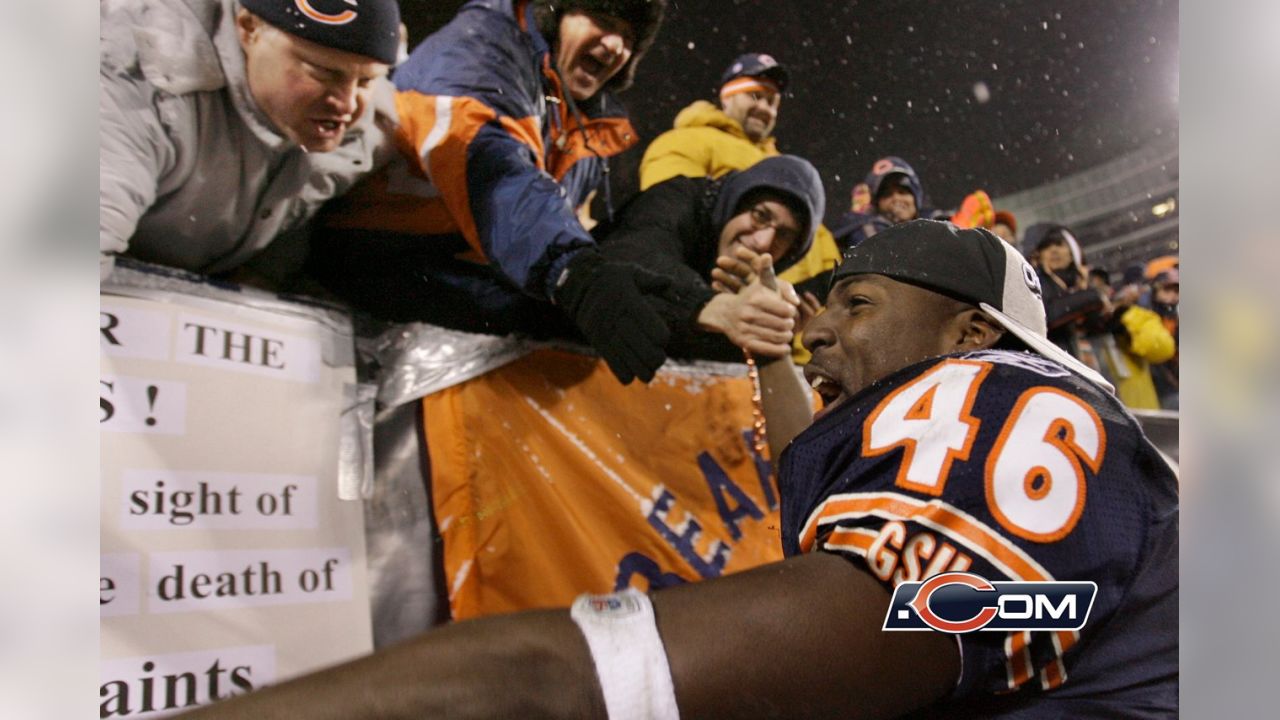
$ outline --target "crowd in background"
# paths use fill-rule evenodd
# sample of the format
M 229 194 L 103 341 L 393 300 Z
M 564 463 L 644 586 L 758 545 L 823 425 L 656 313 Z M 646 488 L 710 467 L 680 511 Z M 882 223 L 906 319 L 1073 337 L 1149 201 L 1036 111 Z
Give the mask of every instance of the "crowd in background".
M 1053 224 L 1038 224 L 1028 228 L 1022 241 L 1043 288 L 1050 339 L 1084 362 L 1099 371 L 1116 387 L 1117 394 L 1130 408 L 1178 410 L 1178 368 L 1177 351 L 1179 282 L 1178 257 L 1164 256 L 1125 268 L 1123 274 L 1114 280 L 1109 269 L 1091 266 L 1069 227 Z

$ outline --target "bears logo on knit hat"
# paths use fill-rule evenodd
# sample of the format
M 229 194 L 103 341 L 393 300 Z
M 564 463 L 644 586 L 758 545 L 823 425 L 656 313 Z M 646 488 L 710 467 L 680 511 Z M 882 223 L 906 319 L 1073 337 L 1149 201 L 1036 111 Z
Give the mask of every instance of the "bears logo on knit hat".
M 785 68 L 770 55 L 761 53 L 749 53 L 737 57 L 731 65 L 722 74 L 719 93 L 722 98 L 740 93 L 768 89 L 778 93 L 785 91 L 790 77 Z
M 914 196 L 918 212 L 923 207 L 924 203 L 923 187 L 915 171 L 907 162 L 896 156 L 886 156 L 877 160 L 864 180 L 869 189 L 873 206 L 879 199 L 882 193 L 891 187 L 900 186 L 908 188 Z
M 1111 392 L 1115 389 L 1105 378 L 1047 339 L 1047 328 L 1040 284 L 1035 271 L 1015 249 L 984 228 L 962 229 L 946 221 L 918 219 L 882 230 L 849 251 L 832 275 L 832 286 L 853 274 L 877 274 L 922 287 L 974 304 L 993 321 L 1015 336 L 1033 351 L 1062 365 Z
M 873 166 L 870 174 L 881 176 L 885 176 L 896 173 L 907 174 L 914 174 L 914 170 L 906 163 L 899 158 L 891 156 L 878 159 Z
M 323 46 L 365 56 L 389 65 L 396 63 L 399 46 L 400 11 L 396 0 L 239 0 L 240 5 L 282 31 Z

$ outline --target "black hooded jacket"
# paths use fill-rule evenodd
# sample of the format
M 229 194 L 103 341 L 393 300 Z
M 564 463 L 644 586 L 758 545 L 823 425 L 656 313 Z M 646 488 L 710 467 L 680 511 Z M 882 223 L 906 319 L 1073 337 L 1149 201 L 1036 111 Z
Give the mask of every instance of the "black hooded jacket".
M 609 259 L 632 262 L 672 279 L 672 288 L 661 298 L 650 299 L 671 329 L 668 356 L 740 362 L 744 354 L 724 336 L 699 329 L 696 318 L 715 293 L 710 286 L 710 274 L 715 265 L 720 230 L 730 220 L 742 199 L 753 190 L 768 188 L 794 198 L 805 211 L 805 233 L 774 267 L 779 273 L 799 260 L 812 244 L 816 226 L 823 216 L 825 197 L 818 173 L 806 160 L 786 155 L 767 159 L 743 171 L 727 174 L 720 179 L 675 177 L 638 194 L 620 210 L 614 223 L 598 226 L 593 232 L 602 253 Z
M 1093 288 L 1077 289 L 1082 277 L 1081 268 L 1074 262 L 1070 267 L 1056 273 L 1051 272 L 1037 264 L 1036 268 L 1042 289 L 1042 298 L 1046 313 L 1047 337 L 1058 346 L 1078 357 L 1079 351 L 1075 328 L 1076 322 L 1082 320 L 1094 327 L 1106 327 L 1106 320 L 1098 315 L 1105 305 L 1101 292 Z M 1060 238 L 1072 249 L 1073 258 L 1079 257 L 1080 249 L 1067 226 L 1051 223 L 1039 223 L 1028 228 L 1023 238 L 1023 248 L 1028 249 L 1026 255 L 1038 249 L 1050 236 Z

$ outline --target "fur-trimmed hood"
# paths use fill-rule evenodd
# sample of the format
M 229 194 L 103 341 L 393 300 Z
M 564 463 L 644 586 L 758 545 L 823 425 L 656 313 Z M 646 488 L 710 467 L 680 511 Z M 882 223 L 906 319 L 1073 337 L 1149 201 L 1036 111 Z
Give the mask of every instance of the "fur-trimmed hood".
M 668 0 L 532 0 L 539 31 L 551 47 L 555 49 L 558 38 L 559 20 L 564 14 L 576 10 L 619 18 L 629 23 L 635 35 L 632 54 L 626 65 L 605 85 L 605 89 L 617 92 L 625 90 L 633 83 L 637 66 L 655 40 L 662 23 Z

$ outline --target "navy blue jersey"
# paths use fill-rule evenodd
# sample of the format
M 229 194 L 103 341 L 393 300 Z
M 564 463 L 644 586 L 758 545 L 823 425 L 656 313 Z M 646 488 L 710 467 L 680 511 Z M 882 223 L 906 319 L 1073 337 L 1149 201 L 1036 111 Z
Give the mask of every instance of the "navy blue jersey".
M 1067 580 L 1096 582 L 1098 590 L 1087 624 L 1077 632 L 975 632 L 959 636 L 963 667 L 953 694 L 925 712 L 928 717 L 1164 717 L 1176 715 L 1178 686 L 1177 571 L 1178 496 L 1176 476 L 1117 399 L 1051 361 L 1028 353 L 990 350 L 931 359 L 904 369 L 862 391 L 817 420 L 786 449 L 780 464 L 784 552 L 789 556 L 817 550 L 839 554 L 880 580 L 887 589 L 946 571 L 967 571 L 992 580 Z

